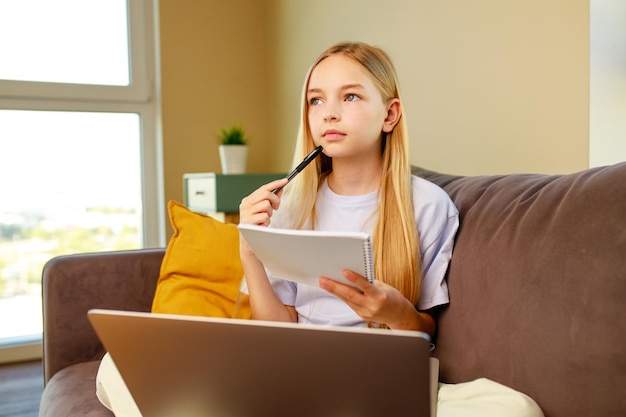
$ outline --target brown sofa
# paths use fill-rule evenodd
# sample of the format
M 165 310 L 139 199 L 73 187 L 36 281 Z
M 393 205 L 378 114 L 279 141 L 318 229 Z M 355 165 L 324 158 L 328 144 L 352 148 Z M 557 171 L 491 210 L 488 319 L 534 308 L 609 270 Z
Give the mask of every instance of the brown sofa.
M 561 176 L 518 174 L 513 175 L 465 177 L 441 174 L 414 168 L 414 172 L 437 184 L 447 191 L 460 210 L 461 224 L 448 276 L 451 303 L 440 315 L 435 354 L 441 361 L 441 381 L 455 383 L 486 377 L 526 393 L 537 401 L 547 417 L 608 416 L 626 415 L 626 216 L 626 163 Z M 45 390 L 41 403 L 40 416 L 112 416 L 95 398 L 95 378 L 98 362 L 104 352 L 86 317 L 88 308 L 103 308 L 149 311 L 164 249 L 148 249 L 135 251 L 74 255 L 57 258 L 47 264 L 43 272 Z

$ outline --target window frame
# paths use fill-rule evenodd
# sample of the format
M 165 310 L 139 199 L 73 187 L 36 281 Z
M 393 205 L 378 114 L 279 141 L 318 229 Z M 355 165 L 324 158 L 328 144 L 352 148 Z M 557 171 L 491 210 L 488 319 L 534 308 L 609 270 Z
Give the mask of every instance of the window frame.
M 163 206 L 163 177 L 161 136 L 159 126 L 159 76 L 157 64 L 158 57 L 157 12 L 156 0 L 127 0 L 128 13 L 130 82 L 128 86 L 112 86 L 22 81 L 0 80 L 0 109 L 13 110 L 71 111 L 80 112 L 115 112 L 139 114 L 141 122 L 141 175 L 143 212 L 142 231 L 142 239 L 143 247 L 162 247 L 165 243 L 165 212 Z
M 143 217 L 142 222 L 142 247 L 165 247 L 165 217 L 162 143 L 160 125 L 160 91 L 158 28 L 158 0 L 127 0 L 128 21 L 130 81 L 128 86 L 113 86 L 0 80 L 0 110 L 13 110 L 135 113 L 140 116 L 141 180 Z M 42 353 L 41 340 L 34 340 L 30 336 L 0 347 L 0 363 L 12 361 L 39 359 Z M 115 161 L 111 161 L 112 170 L 115 166 Z

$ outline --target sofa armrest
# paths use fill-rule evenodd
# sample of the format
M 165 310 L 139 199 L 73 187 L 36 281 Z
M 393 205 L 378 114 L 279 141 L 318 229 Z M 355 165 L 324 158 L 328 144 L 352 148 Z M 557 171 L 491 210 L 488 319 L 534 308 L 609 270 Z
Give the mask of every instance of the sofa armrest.
M 88 320 L 87 315 L 88 310 L 96 308 L 136 311 L 150 311 L 165 248 L 126 251 L 83 254 L 61 256 L 51 260 L 44 266 L 42 280 L 43 314 L 43 353 L 44 377 L 45 383 L 58 371 L 70 365 L 100 359 L 104 353 L 104 349 Z

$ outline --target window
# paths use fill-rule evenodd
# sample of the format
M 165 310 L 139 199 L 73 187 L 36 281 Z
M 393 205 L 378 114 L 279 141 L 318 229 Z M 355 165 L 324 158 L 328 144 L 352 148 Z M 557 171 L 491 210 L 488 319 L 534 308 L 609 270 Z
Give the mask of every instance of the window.
M 157 124 L 154 18 L 155 6 L 152 0 L 0 0 L 0 83 L 0 220 L 0 316 L 20 318 L 0 321 L 0 347 L 41 341 L 41 270 L 47 260 L 61 254 L 160 246 L 164 245 L 164 217 L 161 194 L 162 185 Z
M 626 117 L 624 117 L 626 106 L 626 3 L 622 0 L 591 0 L 590 5 L 590 124 L 589 140 L 590 166 L 601 166 L 626 161 Z

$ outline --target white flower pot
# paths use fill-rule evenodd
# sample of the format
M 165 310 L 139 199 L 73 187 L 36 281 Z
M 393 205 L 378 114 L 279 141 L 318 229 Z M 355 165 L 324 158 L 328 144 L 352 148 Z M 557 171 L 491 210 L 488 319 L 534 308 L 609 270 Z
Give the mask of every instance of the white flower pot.
M 219 148 L 220 160 L 223 174 L 242 174 L 246 172 L 247 157 L 248 151 L 248 145 L 220 145 Z

